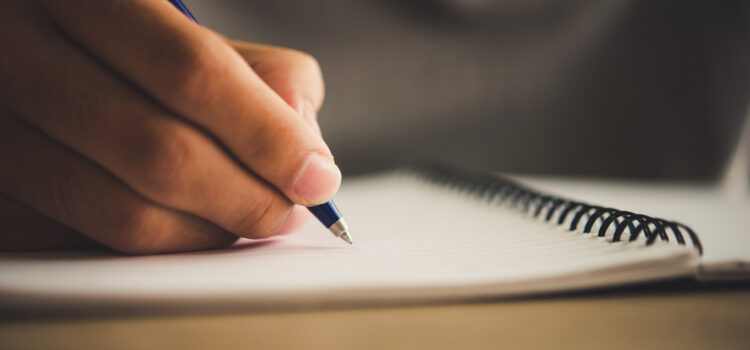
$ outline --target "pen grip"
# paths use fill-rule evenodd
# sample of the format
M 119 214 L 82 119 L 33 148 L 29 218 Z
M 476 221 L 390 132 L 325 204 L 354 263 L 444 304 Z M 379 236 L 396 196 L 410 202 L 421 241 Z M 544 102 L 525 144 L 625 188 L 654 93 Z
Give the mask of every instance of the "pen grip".
M 331 201 L 315 206 L 307 207 L 309 211 L 313 213 L 313 214 L 324 226 L 328 228 L 341 219 L 342 216 L 333 201 Z

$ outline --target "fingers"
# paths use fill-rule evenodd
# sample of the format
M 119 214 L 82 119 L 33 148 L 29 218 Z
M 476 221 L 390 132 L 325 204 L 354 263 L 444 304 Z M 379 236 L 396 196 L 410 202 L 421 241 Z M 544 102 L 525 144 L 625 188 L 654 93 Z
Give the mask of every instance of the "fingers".
M 205 249 L 225 246 L 235 241 L 236 237 L 201 219 L 156 205 L 146 200 L 98 167 L 81 157 L 61 147 L 13 117 L 2 115 L 0 119 L 0 158 L 15 166 L 0 167 L 0 192 L 77 231 L 104 245 L 123 252 L 140 254 Z
M 15 73 L 34 83 L 19 84 L 13 92 L 16 111 L 50 136 L 104 167 L 139 193 L 156 203 L 193 214 L 212 222 L 229 232 L 248 238 L 268 237 L 278 231 L 288 218 L 292 207 L 288 200 L 273 188 L 246 171 L 209 138 L 194 127 L 171 116 L 160 107 L 110 73 L 96 62 L 52 33 L 42 33 L 35 36 L 46 42 L 40 46 L 33 40 L 17 44 L 16 53 L 23 52 L 27 58 L 25 64 L 19 64 Z M 46 96 L 45 103 L 38 103 L 38 96 Z M 44 50 L 55 52 L 52 58 Z M 59 82 L 67 82 L 67 87 Z
M 0 223 L 3 228 L 0 237 L 0 251 L 49 250 L 90 248 L 100 246 L 90 239 L 18 202 L 0 195 Z
M 309 205 L 319 204 L 331 198 L 338 188 L 341 176 L 326 145 L 315 131 L 299 118 L 294 110 L 258 77 L 242 59 L 222 38 L 190 21 L 164 1 L 135 0 L 129 1 L 101 1 L 90 0 L 74 8 L 62 2 L 48 1 L 46 6 L 50 16 L 66 34 L 172 111 L 196 123 L 216 137 L 222 143 L 246 166 L 278 189 L 294 203 Z
M 289 49 L 236 41 L 231 41 L 231 45 L 254 70 L 262 80 L 315 128 L 319 131 L 319 127 L 317 123 L 317 112 L 323 103 L 324 95 L 324 87 L 323 78 L 317 61 L 310 55 L 297 51 Z
M 298 205 L 295 205 L 285 225 L 275 234 L 280 235 L 288 234 L 298 230 L 308 221 L 311 215 L 310 211 L 306 208 Z

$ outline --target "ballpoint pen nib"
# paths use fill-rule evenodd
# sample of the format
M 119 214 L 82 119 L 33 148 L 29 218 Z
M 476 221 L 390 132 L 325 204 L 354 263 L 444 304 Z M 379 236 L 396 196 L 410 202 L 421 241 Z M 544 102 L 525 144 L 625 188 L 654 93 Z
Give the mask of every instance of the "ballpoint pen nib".
M 353 244 L 353 242 L 351 238 L 347 232 L 345 231 L 339 236 L 342 240 L 346 241 L 349 245 Z

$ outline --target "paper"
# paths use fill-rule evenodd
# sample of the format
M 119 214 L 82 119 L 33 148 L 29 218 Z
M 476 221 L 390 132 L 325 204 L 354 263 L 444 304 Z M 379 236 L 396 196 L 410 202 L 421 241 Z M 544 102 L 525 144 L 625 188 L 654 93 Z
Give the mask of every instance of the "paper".
M 473 197 L 408 177 L 390 174 L 345 183 L 336 200 L 350 226 L 355 243 L 352 247 L 334 237 L 313 219 L 298 233 L 265 241 L 245 242 L 226 250 L 136 257 L 97 252 L 43 253 L 0 253 L 0 307 L 29 307 L 45 305 L 146 303 L 152 305 L 224 302 L 257 305 L 275 304 L 446 300 L 539 293 L 602 286 L 671 277 L 692 275 L 696 262 L 696 251 L 689 247 L 660 243 L 647 247 L 642 242 L 613 244 L 592 236 L 569 232 L 558 226 L 534 221 L 518 213 L 479 201 Z

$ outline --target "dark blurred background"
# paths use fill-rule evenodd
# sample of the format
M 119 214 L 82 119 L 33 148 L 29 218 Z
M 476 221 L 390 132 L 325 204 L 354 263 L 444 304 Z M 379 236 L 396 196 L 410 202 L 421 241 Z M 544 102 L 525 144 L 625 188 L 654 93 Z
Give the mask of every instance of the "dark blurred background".
M 647 178 L 717 179 L 734 148 L 750 102 L 750 1 L 643 0 L 639 1 L 539 0 L 274 0 L 186 0 L 201 23 L 233 39 L 283 46 L 308 52 L 318 58 L 326 80 L 327 99 L 320 113 L 321 128 L 345 176 L 391 167 L 426 158 L 487 170 L 526 173 Z

